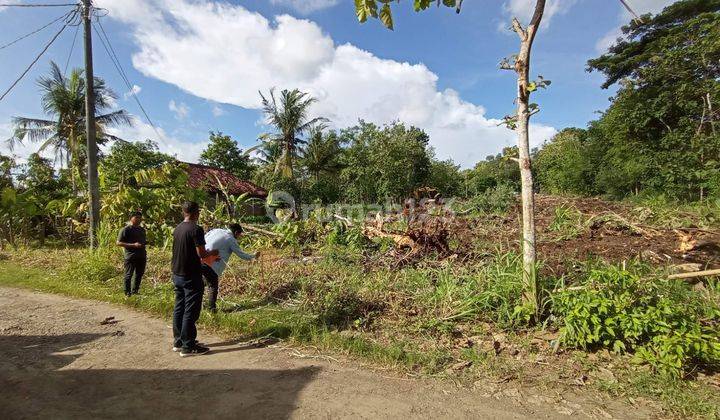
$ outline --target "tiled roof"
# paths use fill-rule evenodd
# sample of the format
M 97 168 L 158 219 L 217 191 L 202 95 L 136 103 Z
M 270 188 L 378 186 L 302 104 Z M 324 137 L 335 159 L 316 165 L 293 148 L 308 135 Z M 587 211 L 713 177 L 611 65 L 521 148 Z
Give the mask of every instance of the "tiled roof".
M 212 193 L 217 193 L 222 191 L 218 184 L 218 179 L 230 195 L 240 195 L 247 192 L 251 197 L 266 198 L 268 194 L 264 188 L 260 187 L 249 181 L 243 180 L 231 173 L 223 169 L 197 164 L 180 162 L 188 166 L 189 176 L 189 187 L 196 189 L 200 189 Z

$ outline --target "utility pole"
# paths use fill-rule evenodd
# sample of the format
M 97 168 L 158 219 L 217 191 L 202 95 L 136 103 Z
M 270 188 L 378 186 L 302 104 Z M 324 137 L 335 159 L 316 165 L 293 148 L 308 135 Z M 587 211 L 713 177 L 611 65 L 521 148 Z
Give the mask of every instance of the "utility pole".
M 86 116 L 87 164 L 87 174 L 89 193 L 89 242 L 91 249 L 97 247 L 97 239 L 96 237 L 100 219 L 100 201 L 98 171 L 98 153 L 96 140 L 94 84 L 94 80 L 92 54 L 92 39 L 91 16 L 92 0 L 83 0 L 84 45 L 85 63 L 85 73 L 86 85 L 85 94 Z

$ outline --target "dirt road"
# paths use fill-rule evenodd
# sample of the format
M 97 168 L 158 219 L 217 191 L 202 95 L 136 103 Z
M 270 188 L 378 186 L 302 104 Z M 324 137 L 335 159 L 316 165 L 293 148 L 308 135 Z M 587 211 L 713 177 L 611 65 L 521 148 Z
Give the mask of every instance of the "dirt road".
M 503 389 L 484 388 L 468 390 L 435 380 L 417 380 L 369 370 L 351 362 L 322 360 L 299 357 L 286 347 L 258 348 L 201 333 L 200 338 L 213 349 L 209 355 L 181 358 L 170 350 L 172 332 L 167 322 L 117 306 L 9 288 L 0 288 L 0 412 L 4 419 L 25 418 L 415 418 L 569 418 L 637 417 L 643 413 L 620 405 L 610 407 L 585 398 L 572 402 L 555 394 L 544 396 L 508 386 Z M 100 321 L 112 315 L 116 323 L 101 325 Z

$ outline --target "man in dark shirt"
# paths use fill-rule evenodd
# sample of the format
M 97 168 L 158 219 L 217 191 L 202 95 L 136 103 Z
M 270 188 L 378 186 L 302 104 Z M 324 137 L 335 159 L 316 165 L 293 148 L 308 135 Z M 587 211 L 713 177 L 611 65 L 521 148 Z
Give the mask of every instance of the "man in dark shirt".
M 129 297 L 133 294 L 139 293 L 140 284 L 146 267 L 146 236 L 145 229 L 141 226 L 142 218 L 142 213 L 138 211 L 131 213 L 130 223 L 120 231 L 116 244 L 125 249 L 124 268 L 125 269 L 124 282 L 125 295 Z M 134 274 L 134 283 L 132 281 Z
M 173 328 L 174 338 L 173 351 L 179 351 L 182 357 L 190 356 L 207 353 L 209 349 L 198 344 L 197 337 L 196 323 L 201 311 L 204 286 L 201 267 L 201 258 L 218 255 L 218 250 L 208 252 L 205 248 L 204 230 L 196 224 L 199 216 L 199 205 L 194 202 L 184 202 L 183 207 L 184 221 L 175 228 L 173 235 L 172 271 L 175 294 L 175 303 L 173 317 Z

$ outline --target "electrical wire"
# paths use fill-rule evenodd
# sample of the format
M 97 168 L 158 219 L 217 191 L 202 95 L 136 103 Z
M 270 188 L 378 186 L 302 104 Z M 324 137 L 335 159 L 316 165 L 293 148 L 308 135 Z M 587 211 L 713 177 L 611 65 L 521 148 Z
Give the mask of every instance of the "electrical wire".
M 66 61 L 63 73 L 65 75 L 67 75 L 67 70 L 72 57 L 72 54 L 74 50 L 74 45 L 75 45 L 80 26 L 81 25 L 77 25 L 76 28 L 75 35 L 74 33 L 73 39 L 68 57 Z
M 44 54 L 60 35 L 72 22 L 77 16 L 77 10 L 73 13 L 69 13 L 66 21 L 62 27 L 51 39 L 25 70 L 21 74 L 10 86 L 7 90 L 4 91 L 0 97 L 0 103 L 12 90 L 25 76 L 30 70 Z
M 78 3 L 53 4 L 35 4 L 29 3 L 31 4 L 0 4 L 0 7 L 21 7 L 25 8 L 40 7 L 59 7 L 78 6 Z
M 105 50 L 119 74 L 121 78 L 129 90 L 129 94 L 133 97 L 145 118 L 154 130 L 159 139 L 163 138 L 159 131 L 146 111 L 133 88 L 133 86 L 130 82 L 114 49 L 99 19 L 96 19 L 97 26 L 93 24 L 93 27 Z M 101 31 L 96 28 L 99 26 Z
M 69 13 L 65 13 L 51 21 L 43 26 L 17 38 L 10 42 L 0 46 L 0 50 L 4 49 L 15 44 L 16 43 L 37 33 L 57 22 L 69 16 Z

